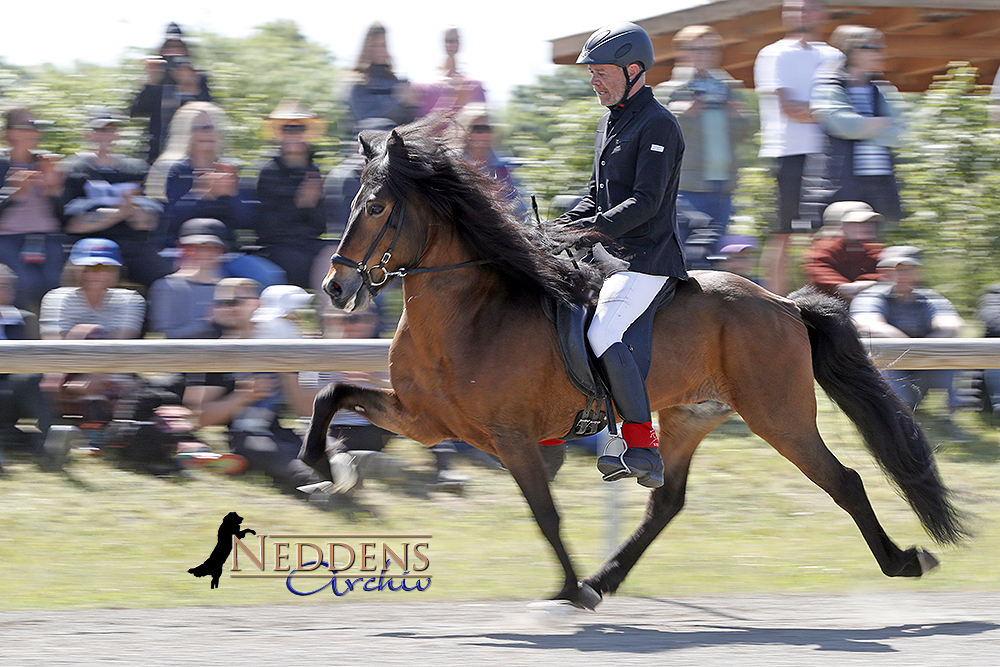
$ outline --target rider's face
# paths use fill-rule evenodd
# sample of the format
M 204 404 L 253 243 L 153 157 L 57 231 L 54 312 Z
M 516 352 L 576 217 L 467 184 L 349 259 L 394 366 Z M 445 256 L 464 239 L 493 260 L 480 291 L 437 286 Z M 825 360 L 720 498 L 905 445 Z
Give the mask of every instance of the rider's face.
M 611 106 L 617 104 L 622 99 L 625 89 L 626 81 L 622 68 L 614 65 L 587 65 L 591 75 L 590 82 L 602 106 Z

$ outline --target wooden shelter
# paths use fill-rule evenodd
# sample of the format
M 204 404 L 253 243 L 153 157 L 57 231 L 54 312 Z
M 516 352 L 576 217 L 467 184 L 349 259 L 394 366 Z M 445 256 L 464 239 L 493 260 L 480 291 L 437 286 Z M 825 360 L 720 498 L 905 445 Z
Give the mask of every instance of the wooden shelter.
M 979 83 L 990 85 L 1000 66 L 1000 0 L 856 0 L 844 3 L 832 0 L 827 3 L 829 18 L 822 31 L 825 39 L 837 25 L 855 24 L 878 28 L 886 35 L 887 51 L 885 78 L 905 92 L 923 92 L 936 76 L 945 73 L 951 61 L 966 61 L 979 68 Z M 758 50 L 784 36 L 781 14 L 782 0 L 718 0 L 638 21 L 652 39 L 658 61 L 646 77 L 650 85 L 669 79 L 676 54 L 672 47 L 672 37 L 683 27 L 697 24 L 712 25 L 724 38 L 722 68 L 749 87 L 753 85 L 753 64 Z M 573 64 L 590 32 L 553 39 L 553 63 Z

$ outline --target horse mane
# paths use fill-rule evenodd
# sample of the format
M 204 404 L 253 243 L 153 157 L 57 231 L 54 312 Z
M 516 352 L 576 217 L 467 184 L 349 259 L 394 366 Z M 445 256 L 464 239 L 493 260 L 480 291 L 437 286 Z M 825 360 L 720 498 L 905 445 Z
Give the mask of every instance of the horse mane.
M 488 265 L 497 271 L 510 289 L 516 292 L 534 292 L 567 302 L 582 303 L 599 288 L 602 277 L 595 266 L 573 262 L 565 253 L 555 254 L 560 248 L 590 246 L 597 240 L 594 232 L 547 221 L 536 223 L 518 218 L 504 198 L 498 183 L 482 173 L 439 136 L 440 120 L 402 126 L 388 133 L 362 133 L 361 140 L 368 162 L 361 177 L 363 182 L 386 188 L 397 201 L 420 200 L 441 220 L 449 224 L 474 260 L 488 260 Z

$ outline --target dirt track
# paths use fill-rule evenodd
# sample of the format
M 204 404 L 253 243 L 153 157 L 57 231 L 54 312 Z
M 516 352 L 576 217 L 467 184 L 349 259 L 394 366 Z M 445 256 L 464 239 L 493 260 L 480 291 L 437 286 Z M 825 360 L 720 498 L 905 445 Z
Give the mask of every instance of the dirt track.
M 214 607 L 72 612 L 0 612 L 0 638 L 5 665 L 217 665 L 225 664 L 300 665 L 304 664 L 445 665 L 460 659 L 462 665 L 610 665 L 653 664 L 713 666 L 758 665 L 907 665 L 993 666 L 1000 662 L 1000 593 L 976 594 L 881 593 L 843 596 L 749 596 L 733 598 L 611 598 L 595 614 L 575 611 L 558 620 L 528 609 L 527 602 L 356 602 L 258 607 Z

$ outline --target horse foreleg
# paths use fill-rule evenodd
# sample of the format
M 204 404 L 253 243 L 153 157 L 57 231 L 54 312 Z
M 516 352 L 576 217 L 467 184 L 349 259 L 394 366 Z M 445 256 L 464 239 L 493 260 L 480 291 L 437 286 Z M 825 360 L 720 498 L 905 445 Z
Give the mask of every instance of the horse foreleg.
M 405 433 L 403 409 L 393 390 L 377 389 L 341 383 L 329 384 L 321 390 L 314 399 L 313 410 L 308 429 L 299 453 L 299 458 L 317 472 L 325 480 L 334 480 L 327 452 L 327 433 L 333 416 L 339 409 L 349 409 L 363 416 L 376 425 L 395 433 Z
M 582 590 L 567 550 L 562 541 L 560 533 L 560 517 L 555 505 L 547 478 L 542 456 L 536 444 L 525 437 L 515 442 L 497 441 L 496 447 L 499 457 L 518 485 L 543 535 L 551 545 L 564 572 L 565 577 L 562 589 L 552 598 L 556 600 L 566 600 L 579 607 L 593 609 L 600 598 L 587 588 Z
M 658 415 L 661 456 L 664 460 L 664 484 L 651 492 L 643 520 L 636 529 L 601 566 L 597 572 L 582 582 L 601 595 L 615 592 L 645 551 L 683 507 L 685 500 L 686 484 L 693 454 L 703 438 L 732 412 L 727 406 L 715 402 L 690 406 L 679 406 L 659 411 Z

